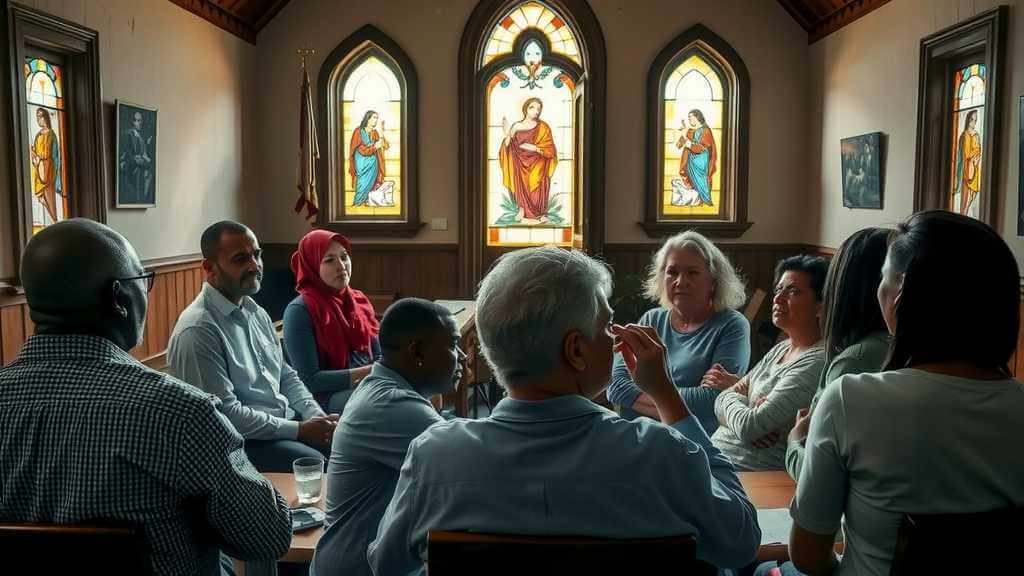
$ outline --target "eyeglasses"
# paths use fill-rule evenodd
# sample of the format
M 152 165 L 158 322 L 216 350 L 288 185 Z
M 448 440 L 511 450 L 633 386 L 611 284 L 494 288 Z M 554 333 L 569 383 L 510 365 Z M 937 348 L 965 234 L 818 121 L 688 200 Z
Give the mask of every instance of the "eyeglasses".
M 146 280 L 146 289 L 147 293 L 152 291 L 155 283 L 155 271 L 150 271 L 141 275 L 122 278 L 115 278 L 115 281 L 122 282 L 137 280 Z

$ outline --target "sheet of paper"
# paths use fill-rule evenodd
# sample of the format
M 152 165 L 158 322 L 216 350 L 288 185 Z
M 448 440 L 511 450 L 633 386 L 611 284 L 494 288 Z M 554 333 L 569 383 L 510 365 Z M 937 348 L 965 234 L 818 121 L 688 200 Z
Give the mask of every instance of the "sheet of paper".
M 757 516 L 762 533 L 761 542 L 762 545 L 779 543 L 788 545 L 788 541 L 792 524 L 792 520 L 789 514 L 789 510 L 785 508 L 776 508 L 774 509 L 757 509 Z
M 456 315 L 465 309 L 465 305 L 459 301 L 445 300 L 435 300 L 436 304 L 443 306 L 448 309 L 451 314 Z

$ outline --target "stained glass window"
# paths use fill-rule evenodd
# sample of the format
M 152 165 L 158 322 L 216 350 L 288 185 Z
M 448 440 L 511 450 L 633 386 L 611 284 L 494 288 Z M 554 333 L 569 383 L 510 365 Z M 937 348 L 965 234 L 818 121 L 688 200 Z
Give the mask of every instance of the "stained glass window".
M 538 29 L 546 36 L 551 46 L 551 50 L 570 59 L 578 65 L 582 65 L 578 44 L 575 35 L 564 19 L 546 6 L 538 2 L 530 1 L 516 6 L 495 25 L 488 39 L 484 45 L 483 65 L 501 56 L 512 53 L 516 37 L 523 31 L 530 28 Z
M 530 37 L 522 46 L 522 51 L 493 74 L 487 84 L 486 103 L 487 136 L 486 199 L 487 244 L 491 246 L 522 246 L 543 244 L 572 245 L 574 221 L 578 199 L 574 182 L 576 160 L 574 93 L 577 75 L 546 60 L 544 37 Z M 537 13 L 528 9 L 541 6 L 534 2 L 513 10 L 514 19 L 535 18 Z
M 66 125 L 63 70 L 61 66 L 40 58 L 26 58 L 24 66 L 27 108 L 29 144 L 29 163 L 32 200 L 32 234 L 48 225 L 68 218 L 69 210 L 67 174 Z
M 699 51 L 686 57 L 668 73 L 664 81 L 663 98 L 663 148 L 661 202 L 662 213 L 667 216 L 717 215 L 722 212 L 722 160 L 729 152 L 723 139 L 724 94 L 722 77 Z
M 383 53 L 372 51 L 367 55 L 355 58 L 351 67 L 343 71 L 341 91 L 341 149 L 343 154 L 342 195 L 344 214 L 350 216 L 376 216 L 393 217 L 402 215 L 403 183 L 402 156 L 402 139 L 404 128 L 404 96 L 403 83 L 396 71 L 398 67 Z
M 984 123 L 987 72 L 984 64 L 972 64 L 956 71 L 954 75 L 952 111 L 951 181 L 949 201 L 949 210 L 978 219 L 982 202 L 981 193 L 984 151 L 982 147 Z

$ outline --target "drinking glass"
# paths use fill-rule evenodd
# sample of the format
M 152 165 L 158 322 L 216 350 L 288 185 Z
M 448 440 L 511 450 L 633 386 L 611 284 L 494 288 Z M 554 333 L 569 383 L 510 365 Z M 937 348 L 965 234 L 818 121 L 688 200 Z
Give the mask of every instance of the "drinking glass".
M 321 497 L 321 492 L 324 461 L 323 457 L 300 457 L 293 462 L 293 467 L 296 491 L 299 505 L 318 502 Z

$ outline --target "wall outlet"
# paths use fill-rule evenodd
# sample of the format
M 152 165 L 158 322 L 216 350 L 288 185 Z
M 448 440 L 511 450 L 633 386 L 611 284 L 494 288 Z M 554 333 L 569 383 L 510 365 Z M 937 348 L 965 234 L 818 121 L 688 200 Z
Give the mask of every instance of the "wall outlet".
M 433 218 L 431 221 L 431 230 L 448 230 L 448 222 L 446 218 Z

